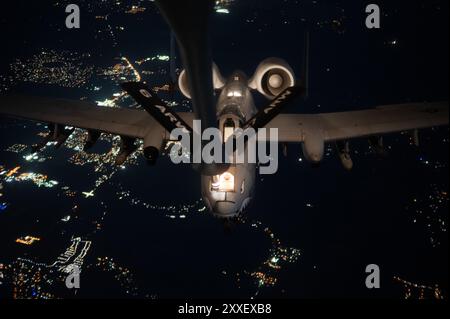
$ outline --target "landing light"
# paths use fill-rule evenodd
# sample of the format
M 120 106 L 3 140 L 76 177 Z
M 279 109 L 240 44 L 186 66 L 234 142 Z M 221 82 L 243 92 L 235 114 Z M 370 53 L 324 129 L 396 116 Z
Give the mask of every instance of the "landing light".
M 230 97 L 242 97 L 242 92 L 238 91 L 230 91 L 227 96 Z
M 212 179 L 212 189 L 213 191 L 222 192 L 234 192 L 235 188 L 235 179 L 234 175 L 228 172 L 225 173 L 221 175 L 215 176 Z

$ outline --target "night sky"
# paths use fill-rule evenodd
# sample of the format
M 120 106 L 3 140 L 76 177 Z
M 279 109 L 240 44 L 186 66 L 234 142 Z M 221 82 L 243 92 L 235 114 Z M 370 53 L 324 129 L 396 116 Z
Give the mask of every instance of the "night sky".
M 205 213 L 198 213 L 200 194 L 200 177 L 188 167 L 174 167 L 167 157 L 150 169 L 139 154 L 125 170 L 114 170 L 109 163 L 102 174 L 94 171 L 95 164 L 76 165 L 70 160 L 76 152 L 73 148 L 45 149 L 44 162 L 23 160 L 28 151 L 12 152 L 7 150 L 14 144 L 30 145 L 39 141 L 37 134 L 46 130 L 34 123 L 0 118 L 0 172 L 21 166 L 20 172 L 39 172 L 60 183 L 52 189 L 37 187 L 30 182 L 2 182 L 0 203 L 8 207 L 0 212 L 0 265 L 6 268 L 0 298 L 13 298 L 14 276 L 25 269 L 18 266 L 18 258 L 49 264 L 68 247 L 74 236 L 93 243 L 83 265 L 83 288 L 76 294 L 43 283 L 25 289 L 22 297 L 33 297 L 37 286 L 57 297 L 126 297 L 149 298 L 198 297 L 350 298 L 404 298 L 406 289 L 393 277 L 428 286 L 438 285 L 448 298 L 448 127 L 422 131 L 420 147 L 411 146 L 408 134 L 395 134 L 384 137 L 389 152 L 385 159 L 370 152 L 367 140 L 351 141 L 355 167 L 352 172 L 344 171 L 332 147 L 320 168 L 312 168 L 303 158 L 300 145 L 289 146 L 287 158 L 280 156 L 280 169 L 276 175 L 258 177 L 255 200 L 245 214 L 246 223 L 234 225 L 231 231 L 225 231 L 222 222 Z M 347 111 L 399 103 L 448 100 L 448 1 L 376 1 L 382 11 L 381 30 L 368 30 L 365 26 L 367 1 L 321 1 L 237 0 L 230 6 L 230 14 L 214 14 L 211 27 L 214 60 L 225 77 L 238 68 L 251 76 L 262 59 L 273 56 L 284 59 L 301 75 L 304 33 L 311 33 L 310 97 L 287 108 L 289 113 L 313 113 Z M 118 7 L 113 0 L 98 5 L 90 1 L 78 1 L 82 14 L 80 30 L 67 30 L 64 26 L 66 2 L 17 0 L 12 4 L 2 4 L 0 15 L 0 93 L 33 94 L 74 99 L 103 100 L 119 90 L 119 81 L 105 78 L 103 71 L 119 63 L 116 57 L 126 57 L 133 62 L 149 56 L 168 55 L 170 50 L 170 30 L 151 1 L 125 1 Z M 90 71 L 86 84 L 73 87 L 30 80 L 17 72 L 17 64 L 29 71 L 42 51 L 76 55 L 78 66 Z M 267 272 L 264 263 L 272 254 L 273 246 L 264 230 L 266 226 L 281 241 L 282 247 L 299 249 L 300 255 L 295 262 L 287 262 L 275 274 L 277 284 L 260 287 L 251 273 Z M 167 83 L 169 63 L 157 61 L 142 65 L 140 70 L 152 70 L 144 78 L 155 86 Z M 125 289 L 109 267 L 99 266 L 99 258 L 109 257 L 132 273 L 133 283 Z M 164 207 L 193 205 L 185 218 L 171 218 L 167 210 L 130 204 L 132 197 Z M 382 288 L 376 291 L 365 288 L 365 267 L 370 264 L 381 266 Z M 83 192 L 89 191 L 101 175 L 114 173 L 97 191 L 94 198 L 85 198 Z M 21 247 L 14 240 L 25 235 L 37 236 L 42 240 L 31 247 Z M 96 154 L 107 153 L 111 147 L 110 138 L 99 142 L 95 149 Z M 191 106 L 178 93 L 173 97 L 179 104 L 176 110 L 187 111 Z M 146 7 L 143 13 L 126 14 L 132 5 Z M 265 99 L 255 93 L 256 105 L 264 105 Z M 64 196 L 65 186 L 76 193 L 75 197 Z M 129 191 L 129 197 L 120 200 L 121 191 Z M 262 223 L 260 228 L 250 227 L 254 220 Z M 65 223 L 60 219 L 72 215 L 72 221 Z M 109 14 L 106 21 L 95 18 Z M 126 293 L 131 285 L 136 293 Z M 421 292 L 413 290 L 413 299 Z M 96 224 L 101 224 L 101 230 L 95 231 Z

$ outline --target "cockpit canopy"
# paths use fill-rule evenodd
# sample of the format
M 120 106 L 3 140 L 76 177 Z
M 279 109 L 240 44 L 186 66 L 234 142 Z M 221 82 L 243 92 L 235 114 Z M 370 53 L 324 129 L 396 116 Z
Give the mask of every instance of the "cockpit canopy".
M 221 175 L 215 176 L 212 177 L 211 186 L 211 191 L 216 192 L 235 192 L 235 176 L 230 172 L 226 172 Z

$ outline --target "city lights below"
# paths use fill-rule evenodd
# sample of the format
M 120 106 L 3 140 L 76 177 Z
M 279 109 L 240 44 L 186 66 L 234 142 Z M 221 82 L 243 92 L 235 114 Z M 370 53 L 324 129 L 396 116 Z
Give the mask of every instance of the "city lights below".
M 19 166 L 15 168 L 10 171 L 6 174 L 6 177 L 10 177 L 14 175 L 19 171 L 21 167 Z
M 38 242 L 42 239 L 36 237 L 30 236 L 25 236 L 27 237 L 23 237 L 16 239 L 16 243 L 17 243 L 29 246 L 33 245 L 36 242 Z
M 228 14 L 230 13 L 229 9 L 223 8 L 219 8 L 215 10 L 217 11 L 215 12 L 223 14 Z
M 438 285 L 432 286 L 414 283 L 403 279 L 399 277 L 394 277 L 394 281 L 403 285 L 405 293 L 404 299 L 409 300 L 415 299 L 418 300 L 430 299 L 443 300 L 444 298 L 442 291 Z
M 221 14 L 230 14 L 230 8 L 234 0 L 216 0 L 214 9 L 216 13 Z
M 82 192 L 82 193 L 85 197 L 86 198 L 94 197 L 94 190 L 93 190 L 89 192 Z

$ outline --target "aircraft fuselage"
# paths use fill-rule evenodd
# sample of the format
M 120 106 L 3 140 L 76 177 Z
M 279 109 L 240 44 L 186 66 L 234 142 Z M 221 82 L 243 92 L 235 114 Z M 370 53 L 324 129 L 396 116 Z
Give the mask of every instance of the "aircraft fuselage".
M 214 176 L 201 176 L 202 197 L 206 205 L 213 215 L 222 218 L 232 218 L 238 216 L 249 204 L 253 196 L 255 184 L 256 172 L 256 164 L 245 163 L 243 164 L 232 164 L 226 172 L 220 175 Z M 254 103 L 252 94 L 248 86 L 248 80 L 245 74 L 237 70 L 227 81 L 225 86 L 223 87 L 217 103 L 216 112 L 219 128 L 225 141 L 233 134 L 235 129 L 241 128 L 246 121 L 256 114 L 256 108 Z

